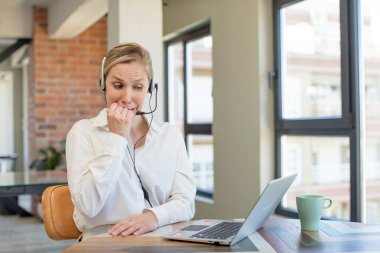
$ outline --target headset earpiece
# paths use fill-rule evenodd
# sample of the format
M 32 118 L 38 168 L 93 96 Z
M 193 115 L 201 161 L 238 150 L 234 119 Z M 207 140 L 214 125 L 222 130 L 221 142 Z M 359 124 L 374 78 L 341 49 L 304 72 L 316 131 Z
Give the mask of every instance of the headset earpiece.
M 105 91 L 106 87 L 105 86 L 104 69 L 104 65 L 105 63 L 106 57 L 103 57 L 102 63 L 101 66 L 100 76 L 99 85 L 102 90 Z
M 154 72 L 155 72 L 153 68 L 153 65 L 150 65 L 152 73 L 150 74 L 152 75 L 149 83 L 148 91 L 151 95 L 153 91 L 153 90 L 157 88 L 157 84 L 154 83 Z
M 104 92 L 106 89 L 105 81 L 104 68 L 106 57 L 103 57 L 102 63 L 101 66 L 100 77 L 99 82 L 99 86 Z M 153 76 L 149 83 L 148 92 L 152 94 L 153 90 Z M 155 84 L 155 89 L 157 88 L 157 84 Z
M 149 83 L 149 86 L 148 91 L 151 95 L 152 93 L 153 86 L 152 88 L 153 84 L 153 80 L 151 79 Z

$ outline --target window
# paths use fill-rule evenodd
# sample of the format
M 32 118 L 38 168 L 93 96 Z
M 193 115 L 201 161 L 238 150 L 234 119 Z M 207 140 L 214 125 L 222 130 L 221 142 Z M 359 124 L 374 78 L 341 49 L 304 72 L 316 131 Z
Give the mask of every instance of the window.
M 380 58 L 380 39 L 378 34 L 380 30 L 380 19 L 379 14 L 375 11 L 380 9 L 380 2 L 375 0 L 360 0 L 360 9 L 361 19 L 358 21 L 361 33 L 360 39 L 363 67 L 360 71 L 361 75 L 361 86 L 364 91 L 363 99 L 361 104 L 364 114 L 361 122 L 363 126 L 363 137 L 362 146 L 364 147 L 363 158 L 364 190 L 365 195 L 364 206 L 364 221 L 379 223 L 380 221 L 380 138 L 380 74 L 379 70 Z
M 0 112 L 0 121 L 2 122 L 0 125 L 0 134 L 1 138 L 0 145 L 0 156 L 9 156 L 15 152 L 14 147 L 14 116 L 13 112 L 14 108 L 14 103 L 13 99 L 14 95 L 14 81 L 13 73 L 9 71 L 0 71 L 0 108 L 2 108 Z M 0 159 L 0 173 L 10 169 L 12 166 L 12 160 L 6 160 Z
M 341 163 L 344 164 L 349 164 L 350 159 L 349 150 L 349 146 L 347 145 L 342 145 L 341 148 Z
M 275 46 L 277 82 L 275 93 L 276 99 L 276 144 L 277 156 L 276 172 L 278 176 L 290 173 L 289 165 L 300 163 L 298 180 L 279 208 L 279 212 L 290 215 L 295 214 L 294 197 L 301 192 L 319 193 L 329 196 L 333 201 L 333 207 L 324 214 L 328 217 L 358 221 L 380 223 L 380 74 L 379 70 L 380 62 L 380 18 L 377 12 L 380 8 L 380 2 L 376 0 L 274 0 L 275 18 Z M 295 145 L 299 145 L 301 161 L 288 151 L 290 146 L 292 151 Z M 308 163 L 308 156 L 312 162 Z
M 276 150 L 276 176 L 284 176 L 296 170 L 298 174 L 297 180 L 288 192 L 278 210 L 281 213 L 292 216 L 296 214 L 295 196 L 301 194 L 320 194 L 333 199 L 333 206 L 322 213 L 326 217 L 357 221 L 362 220 L 362 208 L 360 201 L 362 187 L 360 180 L 360 121 L 358 112 L 359 100 L 359 71 L 357 29 L 359 8 L 357 0 L 274 0 L 275 18 L 275 52 L 276 82 L 275 90 Z M 296 156 L 293 150 L 298 150 Z
M 214 178 L 213 159 L 213 139 L 211 128 L 213 119 L 212 78 L 212 39 L 209 24 L 192 30 L 169 40 L 165 42 L 166 55 L 167 105 L 167 113 L 168 121 L 177 125 L 181 130 L 184 136 L 190 158 L 192 162 L 193 166 L 194 177 L 197 185 L 197 194 L 201 196 L 212 198 Z

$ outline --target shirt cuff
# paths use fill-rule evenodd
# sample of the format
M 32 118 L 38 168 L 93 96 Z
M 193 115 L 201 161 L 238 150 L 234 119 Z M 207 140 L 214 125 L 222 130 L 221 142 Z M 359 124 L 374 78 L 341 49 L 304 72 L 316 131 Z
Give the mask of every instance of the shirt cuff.
M 158 221 L 158 227 L 164 226 L 168 224 L 171 224 L 169 215 L 168 214 L 167 210 L 162 206 L 158 206 L 156 207 L 143 209 L 143 213 L 149 210 L 150 211 L 152 211 L 155 215 Z

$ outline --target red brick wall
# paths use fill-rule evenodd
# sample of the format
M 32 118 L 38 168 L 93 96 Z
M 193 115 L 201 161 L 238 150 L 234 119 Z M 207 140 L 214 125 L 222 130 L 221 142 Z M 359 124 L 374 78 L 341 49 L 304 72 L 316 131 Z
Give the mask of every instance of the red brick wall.
M 35 159 L 37 148 L 45 148 L 50 145 L 58 147 L 60 141 L 64 139 L 74 122 L 80 119 L 94 117 L 105 105 L 104 98 L 98 84 L 101 61 L 107 50 L 107 25 L 106 18 L 101 19 L 85 31 L 73 39 L 49 39 L 47 32 L 47 8 L 34 8 L 34 30 L 31 54 L 31 83 L 29 91 L 29 106 L 30 158 Z

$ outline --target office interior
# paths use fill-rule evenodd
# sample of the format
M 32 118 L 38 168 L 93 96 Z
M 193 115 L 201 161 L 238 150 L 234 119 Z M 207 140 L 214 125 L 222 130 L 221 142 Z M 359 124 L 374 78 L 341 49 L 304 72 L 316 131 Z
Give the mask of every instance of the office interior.
M 1 137 L 1 143 L 13 143 L 10 153 L 17 154 L 17 170 L 28 170 L 37 149 L 58 144 L 77 119 L 95 116 L 102 105 L 102 95 L 97 85 L 101 60 L 106 51 L 121 42 L 134 41 L 142 44 L 151 52 L 155 72 L 154 79 L 159 85 L 157 101 L 158 108 L 154 115 L 155 120 L 165 121 L 170 117 L 169 106 L 173 95 L 168 89 L 168 44 L 183 35 L 207 27 L 212 38 L 211 66 L 212 88 L 212 115 L 211 119 L 212 139 L 212 195 L 197 195 L 195 218 L 228 218 L 245 217 L 269 181 L 274 178 L 294 171 L 278 170 L 281 154 L 279 154 L 277 129 L 285 129 L 283 133 L 292 133 L 296 137 L 310 138 L 313 145 L 322 145 L 322 151 L 338 145 L 330 154 L 334 156 L 337 149 L 342 163 L 351 163 L 340 167 L 342 174 L 332 173 L 334 166 L 321 162 L 326 172 L 308 175 L 321 178 L 322 185 L 315 181 L 310 185 L 315 187 L 312 193 L 334 194 L 332 188 L 324 189 L 323 178 L 339 178 L 328 182 L 337 185 L 347 183 L 340 189 L 344 194 L 332 202 L 343 203 L 336 210 L 337 218 L 366 221 L 367 205 L 353 207 L 352 202 L 359 203 L 371 195 L 372 201 L 367 206 L 376 210 L 380 205 L 376 199 L 376 181 L 365 184 L 370 177 L 377 178 L 376 165 L 380 145 L 374 141 L 374 149 L 368 148 L 374 158 L 375 167 L 359 180 L 351 178 L 365 173 L 361 169 L 356 173 L 351 172 L 353 166 L 363 167 L 364 149 L 354 158 L 349 154 L 363 143 L 353 137 L 351 132 L 342 130 L 335 132 L 327 127 L 310 133 L 300 127 L 291 132 L 291 124 L 275 125 L 280 101 L 276 100 L 276 87 L 278 83 L 276 55 L 279 41 L 276 7 L 286 8 L 292 1 L 246 0 L 101 0 L 66 1 L 60 0 L 18 0 L 0 2 L 0 47 L 4 50 L 14 44 L 18 39 L 27 39 L 22 56 L 11 56 L 22 60 L 17 66 L 13 65 L 10 57 L 0 63 L 0 71 L 6 80 L 8 72 L 12 72 L 13 92 L 10 104 L 1 106 L 10 109 L 0 113 L 2 122 L 12 119 L 12 131 Z M 96 41 L 98 47 L 89 50 L 97 51 L 90 66 L 85 66 L 79 61 L 66 62 L 68 70 L 79 69 L 76 75 L 64 75 L 59 82 L 38 81 L 44 71 L 51 73 L 63 70 L 54 68 L 54 58 L 50 67 L 37 69 L 36 61 L 48 55 L 34 53 L 45 46 L 32 35 L 38 35 L 38 29 L 45 29 L 45 35 L 39 37 L 50 41 L 50 50 L 60 50 L 60 45 L 86 33 L 94 24 L 105 40 Z M 59 121 L 59 116 L 50 118 L 48 109 L 43 113 L 38 108 L 46 91 L 42 86 L 51 85 L 65 86 L 66 82 L 72 89 L 72 93 L 80 93 L 82 88 L 90 90 L 87 99 L 77 103 L 66 113 L 76 115 L 72 117 L 63 116 L 66 121 Z M 323 85 L 313 84 L 318 96 L 325 96 L 326 89 L 334 92 L 330 97 L 334 106 L 346 103 L 346 96 L 354 96 L 341 86 L 336 87 L 336 81 L 327 80 Z M 379 45 L 372 44 L 373 59 L 366 65 L 371 73 L 369 90 L 373 90 L 372 101 L 376 106 L 377 82 L 376 65 L 379 61 Z M 308 14 L 313 22 L 320 23 L 342 19 L 342 15 L 331 12 L 325 0 L 318 11 Z M 304 37 L 313 36 L 306 22 L 288 31 L 294 36 L 286 41 L 302 49 Z M 291 168 L 299 172 L 301 178 L 307 165 L 302 159 L 303 145 L 294 149 L 290 155 L 297 155 L 297 165 Z M 310 89 L 304 93 L 291 90 L 286 99 L 298 101 L 290 106 L 304 106 L 301 98 L 314 91 Z M 70 48 L 67 57 L 82 57 L 77 51 L 86 50 L 86 44 L 95 42 L 83 39 L 80 46 Z M 366 196 L 359 188 L 360 198 L 353 196 L 349 188 L 373 184 L 373 190 Z M 361 125 L 362 131 L 356 135 L 363 137 L 365 128 L 376 128 L 377 113 L 372 109 L 366 113 L 374 114 L 373 125 Z M 334 7 L 357 6 L 360 1 L 336 0 Z M 70 78 L 80 78 L 81 69 L 94 72 L 85 77 L 85 82 L 70 83 Z M 335 58 L 331 60 L 326 52 L 324 66 L 333 65 L 333 73 L 340 61 Z M 296 120 L 298 116 L 296 108 L 291 108 L 284 118 Z M 45 15 L 47 25 L 40 27 L 36 21 L 37 15 Z M 335 116 L 333 108 L 316 108 L 330 116 Z M 310 55 L 313 50 L 311 46 L 300 50 L 302 55 Z M 329 151 L 310 155 L 310 160 L 319 159 Z M 289 24 L 306 18 L 301 11 Z M 367 221 L 378 222 L 377 215 Z M 337 89 L 343 93 L 342 98 L 336 95 Z M 370 6 L 371 2 L 362 0 L 363 5 Z M 304 188 L 297 193 L 308 193 L 308 189 Z M 344 107 L 340 115 L 344 118 L 346 114 Z M 54 124 L 61 124 L 58 133 Z M 55 94 L 57 98 L 61 95 L 58 88 Z M 377 133 L 374 129 L 375 135 L 369 139 L 375 140 Z M 328 51 L 329 43 L 322 46 Z M 333 35 L 336 28 L 330 28 Z M 347 41 L 351 41 L 352 37 L 347 36 Z M 346 80 L 342 73 L 342 83 Z M 328 98 L 321 103 L 329 103 Z M 334 218 L 334 213 L 330 213 L 330 217 Z M 372 22 L 368 17 L 365 22 Z M 46 78 L 55 79 L 54 75 Z M 288 136 L 289 144 L 292 138 Z M 80 106 L 86 109 L 81 111 Z

